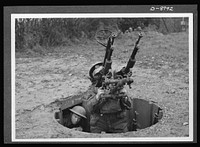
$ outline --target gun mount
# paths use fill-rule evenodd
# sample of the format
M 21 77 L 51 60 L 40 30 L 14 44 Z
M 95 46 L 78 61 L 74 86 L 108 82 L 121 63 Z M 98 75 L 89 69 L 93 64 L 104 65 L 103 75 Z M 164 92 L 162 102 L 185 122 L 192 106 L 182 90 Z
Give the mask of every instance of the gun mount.
M 120 79 L 124 78 L 131 77 L 132 73 L 130 69 L 135 65 L 135 57 L 139 49 L 138 45 L 140 41 L 143 36 L 141 32 L 140 31 L 139 36 L 135 44 L 134 48 L 130 57 L 128 61 L 126 66 L 121 69 L 120 71 L 112 73 L 110 71 L 112 68 L 112 62 L 111 58 L 113 50 L 114 50 L 113 46 L 115 38 L 119 35 L 116 33 L 114 33 L 108 30 L 101 30 L 96 33 L 95 38 L 97 42 L 106 48 L 105 56 L 104 57 L 103 62 L 95 63 L 97 64 L 93 65 L 89 72 L 90 79 L 93 85 L 94 83 L 95 87 L 105 87 L 105 83 L 103 86 L 104 81 L 108 78 L 111 79 Z M 107 42 L 105 41 L 107 38 Z M 130 88 L 130 85 L 129 86 Z

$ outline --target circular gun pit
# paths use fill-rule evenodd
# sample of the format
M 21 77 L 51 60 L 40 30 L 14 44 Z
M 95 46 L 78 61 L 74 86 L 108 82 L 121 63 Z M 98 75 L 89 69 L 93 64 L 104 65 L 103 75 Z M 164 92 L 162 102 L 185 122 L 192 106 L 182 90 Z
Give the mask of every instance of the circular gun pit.
M 128 130 L 129 132 L 134 131 L 138 131 L 152 126 L 159 122 L 159 120 L 161 120 L 163 116 L 163 112 L 161 107 L 157 105 L 157 103 L 152 101 L 148 101 L 143 99 L 136 98 L 132 98 L 132 106 L 130 110 L 128 110 L 127 117 L 126 115 L 128 122 Z M 55 112 L 54 117 L 58 123 L 66 127 L 64 123 L 64 120 L 70 115 L 68 115 L 70 111 L 68 110 L 75 106 L 78 105 L 82 106 L 86 109 L 88 121 L 89 122 L 90 117 L 90 113 L 88 110 L 87 102 L 86 104 L 85 101 L 77 97 L 73 98 L 73 97 L 69 99 L 68 99 L 64 102 L 62 104 L 59 112 Z M 91 126 L 87 126 L 87 128 L 89 127 Z

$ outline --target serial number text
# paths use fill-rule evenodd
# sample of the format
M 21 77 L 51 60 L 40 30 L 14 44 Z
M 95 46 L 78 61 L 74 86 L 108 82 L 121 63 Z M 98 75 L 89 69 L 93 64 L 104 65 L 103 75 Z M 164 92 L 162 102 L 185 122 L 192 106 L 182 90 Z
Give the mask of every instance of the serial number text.
M 173 11 L 173 7 L 168 6 L 164 6 L 156 7 L 152 6 L 150 9 L 150 11 Z

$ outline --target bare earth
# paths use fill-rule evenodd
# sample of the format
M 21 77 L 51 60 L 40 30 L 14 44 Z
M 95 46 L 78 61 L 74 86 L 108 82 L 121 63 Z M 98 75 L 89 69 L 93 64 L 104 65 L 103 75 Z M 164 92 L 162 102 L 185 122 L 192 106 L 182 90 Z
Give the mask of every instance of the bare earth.
M 97 134 L 85 133 L 64 127 L 56 122 L 54 118 L 54 112 L 58 111 L 60 102 L 66 99 L 70 96 L 77 95 L 81 95 L 85 92 L 90 84 L 88 77 L 89 70 L 93 64 L 102 60 L 105 52 L 104 48 L 95 42 L 88 41 L 80 45 L 64 46 L 55 49 L 55 52 L 42 55 L 30 52 L 26 56 L 16 52 L 15 87 L 15 113 L 16 139 L 51 138 L 73 138 L 118 137 L 189 137 L 189 56 L 188 33 L 184 32 L 164 35 L 154 32 L 146 32 L 140 43 L 140 50 L 136 57 L 137 62 L 132 70 L 134 82 L 131 89 L 126 88 L 132 97 L 155 101 L 163 110 L 163 118 L 156 124 L 148 128 L 137 131 L 124 133 L 110 134 Z M 133 33 L 124 35 L 115 41 L 116 49 L 113 53 L 113 69 L 121 69 L 126 63 L 131 53 L 137 36 Z

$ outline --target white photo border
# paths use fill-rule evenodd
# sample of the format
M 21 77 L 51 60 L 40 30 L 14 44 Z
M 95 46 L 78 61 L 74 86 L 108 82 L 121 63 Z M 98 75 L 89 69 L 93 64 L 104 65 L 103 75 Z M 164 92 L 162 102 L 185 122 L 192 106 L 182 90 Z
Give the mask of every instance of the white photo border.
M 189 141 L 193 141 L 193 116 L 193 104 L 194 100 L 193 95 L 193 13 L 45 13 L 40 14 L 42 13 L 37 13 L 29 14 L 31 13 L 23 14 L 19 14 L 15 13 L 17 14 L 11 14 L 11 126 L 11 141 L 16 142 L 71 142 L 89 142 L 87 141 L 96 142 L 110 142 L 108 141 L 115 142 L 120 142 L 124 141 L 133 142 L 142 142 L 140 141 L 149 142 L 164 142 L 168 141 L 179 142 Z M 189 74 L 189 137 L 149 137 L 141 138 L 140 137 L 132 138 L 134 137 L 124 138 L 73 138 L 41 139 L 16 139 L 15 118 L 15 19 L 18 18 L 119 18 L 117 17 L 128 18 L 138 18 L 142 17 L 149 18 L 157 18 L 180 17 L 188 17 L 189 19 Z

